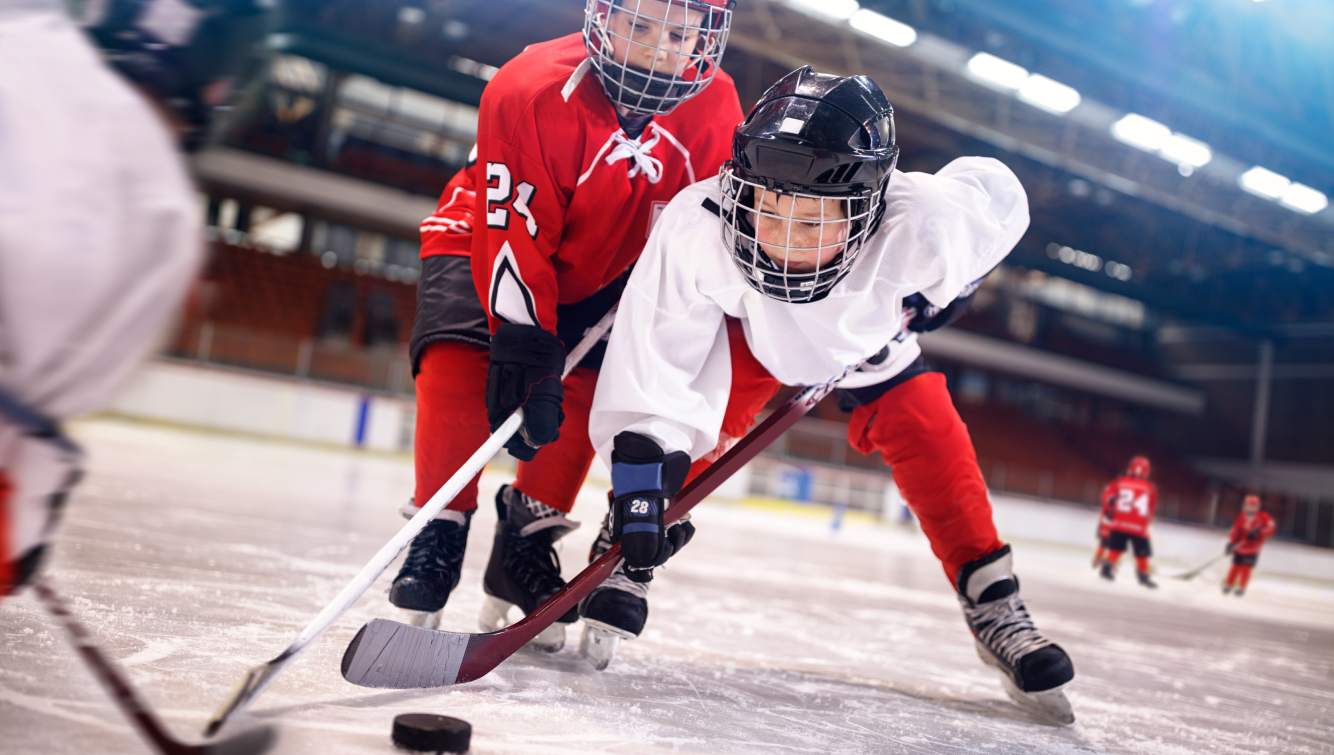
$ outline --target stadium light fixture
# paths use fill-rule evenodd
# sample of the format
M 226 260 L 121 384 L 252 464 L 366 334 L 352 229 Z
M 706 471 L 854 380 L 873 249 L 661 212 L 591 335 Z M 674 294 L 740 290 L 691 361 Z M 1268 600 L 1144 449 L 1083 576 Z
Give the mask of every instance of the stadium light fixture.
M 1164 158 L 1179 165 L 1187 165 L 1194 169 L 1204 166 L 1212 160 L 1212 151 L 1207 144 L 1178 133 L 1173 133 L 1160 149 L 1158 154 Z
M 1029 77 L 1029 72 L 1024 68 L 1016 64 L 1004 60 L 985 52 L 979 52 L 968 61 L 966 69 L 971 76 L 984 84 L 992 87 L 1010 91 L 1019 90 Z
M 788 1 L 806 11 L 840 20 L 847 20 L 860 9 L 860 4 L 855 0 L 790 0 Z
M 1018 89 L 1018 98 L 1022 101 L 1055 115 L 1064 115 L 1080 103 L 1082 97 L 1075 89 L 1039 74 L 1033 74 L 1026 79 Z
M 1279 204 L 1290 209 L 1305 214 L 1314 214 L 1323 210 L 1328 206 L 1329 202 L 1325 194 L 1317 190 L 1299 183 L 1291 183 L 1279 198 Z
M 1111 134 L 1119 141 L 1148 152 L 1156 152 L 1162 148 L 1172 136 L 1171 129 L 1156 121 L 1131 112 L 1111 125 Z
M 849 17 L 848 22 L 852 28 L 897 47 L 906 47 L 914 43 L 917 37 L 917 32 L 912 27 L 868 9 L 859 9 Z
M 1257 196 L 1270 200 L 1276 200 L 1283 196 L 1292 183 L 1288 178 L 1256 165 L 1239 176 L 1238 183 L 1242 189 Z

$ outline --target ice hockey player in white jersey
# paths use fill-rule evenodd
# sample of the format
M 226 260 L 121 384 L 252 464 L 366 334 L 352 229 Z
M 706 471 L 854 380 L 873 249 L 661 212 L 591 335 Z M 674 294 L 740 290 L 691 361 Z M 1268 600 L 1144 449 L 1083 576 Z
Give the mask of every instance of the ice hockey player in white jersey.
M 1075 676 L 1068 654 L 1037 630 L 1020 595 L 1009 546 L 998 538 L 987 492 L 968 433 L 946 391 L 944 378 L 922 363 L 916 333 L 946 325 L 964 309 L 977 283 L 1008 254 L 1029 225 L 1026 194 L 1016 178 L 1001 162 L 986 158 L 958 158 L 935 174 L 894 172 L 898 156 L 890 103 L 870 78 L 821 75 L 807 67 L 790 73 L 771 88 L 734 133 L 733 156 L 717 178 L 696 183 L 676 196 L 663 213 L 623 295 L 592 408 L 589 436 L 613 472 L 612 540 L 621 542 L 629 574 L 649 572 L 680 546 L 662 526 L 663 504 L 747 429 L 781 384 L 808 386 L 837 382 L 840 407 L 851 412 L 849 443 L 864 453 L 881 452 L 955 590 L 982 661 L 1000 671 L 1005 689 L 1016 702 L 1048 720 L 1069 724 L 1075 717 L 1063 690 Z
M 201 146 L 213 116 L 229 109 L 233 84 L 250 65 L 253 43 L 263 39 L 272 4 L 263 0 L 228 0 L 202 8 L 183 2 L 124 0 L 88 3 L 82 32 L 68 16 L 61 0 L 9 0 L 0 3 L 0 600 L 35 579 L 67 493 L 79 476 L 80 450 L 60 432 L 65 418 L 101 408 L 154 346 L 180 304 L 204 257 L 197 198 L 177 146 Z

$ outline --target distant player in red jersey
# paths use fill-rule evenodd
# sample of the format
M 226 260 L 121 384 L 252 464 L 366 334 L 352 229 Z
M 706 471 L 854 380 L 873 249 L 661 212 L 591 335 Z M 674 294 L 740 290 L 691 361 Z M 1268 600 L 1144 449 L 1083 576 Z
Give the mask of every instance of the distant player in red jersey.
M 1107 522 L 1108 533 L 1102 544 L 1107 553 L 1102 563 L 1101 577 L 1114 581 L 1117 564 L 1128 544 L 1134 547 L 1137 577 L 1140 584 L 1149 588 L 1157 588 L 1149 573 L 1149 559 L 1152 554 L 1149 536 L 1149 525 L 1156 509 L 1157 489 L 1149 480 L 1151 465 L 1145 456 L 1137 456 L 1131 459 L 1125 475 L 1114 480 L 1108 485 L 1103 494 L 1103 517 Z
M 1244 498 L 1242 509 L 1235 521 L 1230 534 L 1227 552 L 1233 556 L 1233 562 L 1222 589 L 1224 595 L 1234 592 L 1239 598 L 1243 595 L 1247 587 L 1252 570 L 1256 564 L 1265 540 L 1275 533 L 1276 526 L 1269 514 L 1261 510 L 1261 498 L 1251 493 Z
M 514 604 L 527 613 L 564 585 L 552 543 L 579 525 L 567 518 L 594 455 L 586 424 L 604 348 L 595 349 L 564 382 L 559 379 L 566 354 L 619 298 L 627 269 L 639 257 L 657 216 L 679 189 L 716 174 L 729 153 L 732 128 L 743 118 L 734 84 L 719 66 L 735 0 L 587 0 L 584 32 L 528 47 L 490 80 L 479 107 L 478 140 L 468 165 L 446 186 L 435 214 L 422 223 L 422 274 L 410 351 L 418 394 L 415 507 L 425 503 L 516 407 L 525 407 L 523 431 L 506 446 L 520 461 L 516 481 L 497 494 L 499 521 L 484 583 L 483 625 L 499 629 Z M 475 479 L 415 540 L 390 592 L 390 602 L 413 613 L 413 621 L 432 626 L 459 577 L 470 518 L 478 503 Z M 635 636 L 647 615 L 646 588 L 618 572 L 580 605 L 579 615 Z M 561 648 L 573 610 L 533 642 L 551 651 Z

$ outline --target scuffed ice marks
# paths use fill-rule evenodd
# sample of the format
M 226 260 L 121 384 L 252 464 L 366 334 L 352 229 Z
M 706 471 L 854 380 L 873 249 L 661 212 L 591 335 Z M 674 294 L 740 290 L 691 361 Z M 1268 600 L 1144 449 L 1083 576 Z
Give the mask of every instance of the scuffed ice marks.
M 384 598 L 393 568 L 261 698 L 248 715 L 281 723 L 280 753 L 385 754 L 393 715 L 414 710 L 443 712 L 472 722 L 477 755 L 624 753 L 986 753 L 991 754 L 1328 753 L 1334 722 L 1334 590 L 1257 579 L 1244 601 L 1220 599 L 1213 584 L 1165 584 L 1156 596 L 1124 581 L 1105 586 L 1087 567 L 1087 554 L 1024 544 L 1015 555 L 1026 598 L 1043 628 L 1070 651 L 1080 675 L 1070 694 L 1081 721 L 1070 731 L 1036 724 L 1005 697 L 996 676 L 978 661 L 953 595 L 920 534 L 848 521 L 836 536 L 823 518 L 705 504 L 697 510 L 698 537 L 654 580 L 648 629 L 623 648 L 605 673 L 594 672 L 577 657 L 579 624 L 570 627 L 567 649 L 553 656 L 523 651 L 478 682 L 442 690 L 370 691 L 345 684 L 338 671 L 342 651 L 358 626 L 374 617 L 399 618 Z M 196 732 L 244 669 L 281 651 L 403 521 L 395 511 L 414 483 L 410 461 L 102 422 L 81 425 L 93 469 L 74 497 L 52 561 L 53 576 L 76 610 L 177 732 Z M 0 606 L 0 751 L 116 755 L 145 751 L 32 600 L 21 598 Z M 487 473 L 460 584 L 444 615 L 446 629 L 474 632 L 482 599 L 481 582 L 495 519 L 489 500 L 506 475 Z M 559 544 L 567 578 L 581 567 L 595 528 L 585 526 Z M 606 511 L 605 489 L 589 485 L 581 495 L 573 518 L 596 523 Z

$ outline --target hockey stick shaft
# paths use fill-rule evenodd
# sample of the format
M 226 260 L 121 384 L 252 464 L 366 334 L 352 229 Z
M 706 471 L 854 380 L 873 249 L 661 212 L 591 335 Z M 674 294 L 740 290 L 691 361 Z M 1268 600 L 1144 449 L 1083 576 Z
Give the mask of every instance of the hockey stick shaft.
M 461 492 L 522 426 L 523 412 L 521 407 L 513 412 L 390 541 L 386 543 L 342 591 L 309 623 L 292 644 L 277 657 L 248 671 L 209 722 L 205 732 L 210 735 L 218 731 L 230 716 L 247 708 L 300 653 L 333 625 L 371 585 L 423 529 Z M 561 379 L 565 378 L 609 331 L 618 307 L 614 306 L 589 330 L 566 358 Z
M 174 738 L 146 705 L 117 668 L 98 648 L 82 624 L 77 621 L 45 578 L 33 583 L 33 590 L 50 614 L 63 625 L 78 653 L 92 672 L 111 694 L 116 704 L 132 722 L 137 730 L 160 752 L 166 755 L 241 755 L 262 753 L 272 744 L 274 737 L 271 728 L 261 728 L 246 732 L 230 740 L 199 745 L 189 745 Z
M 1181 574 L 1173 576 L 1174 579 L 1188 580 L 1192 579 L 1214 564 L 1228 555 L 1227 552 L 1211 558 L 1199 566 Z
M 621 562 L 619 542 L 606 551 L 558 592 L 517 623 L 499 631 L 485 634 L 451 633 L 377 619 L 364 626 L 349 646 L 342 661 L 344 679 L 362 686 L 402 689 L 445 686 L 479 679 L 561 617 L 603 582 Z M 801 418 L 833 388 L 833 384 L 806 388 L 787 402 L 677 494 L 664 515 L 665 525 L 673 524 Z

